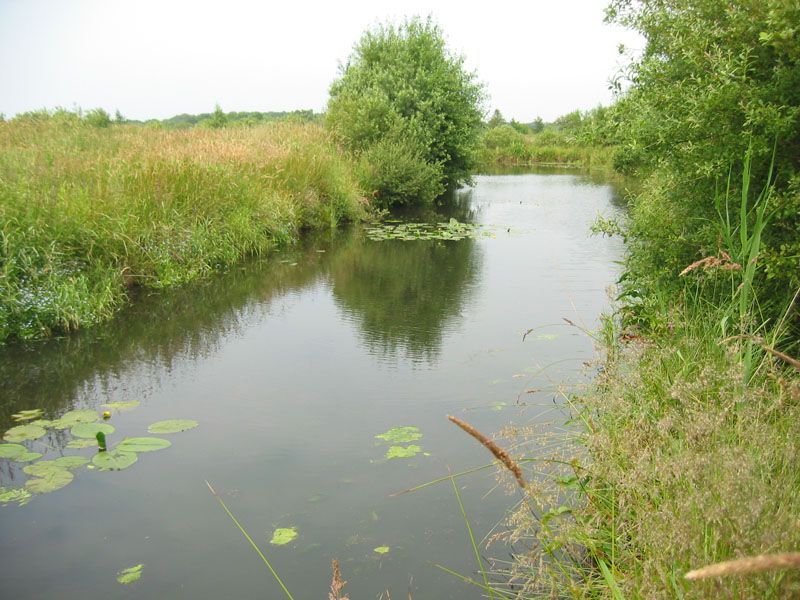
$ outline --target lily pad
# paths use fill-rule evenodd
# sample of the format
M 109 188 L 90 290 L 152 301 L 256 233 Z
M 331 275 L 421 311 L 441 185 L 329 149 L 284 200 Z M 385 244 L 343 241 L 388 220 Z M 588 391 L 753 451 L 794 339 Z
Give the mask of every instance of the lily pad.
M 48 428 L 53 426 L 53 421 L 45 419 L 39 419 L 32 421 L 28 424 L 33 425 L 34 425 L 45 428 Z
M 198 421 L 187 419 L 174 419 L 172 420 L 164 420 L 151 424 L 148 428 L 149 433 L 165 434 L 181 432 L 192 429 L 198 426 Z
M 374 547 L 374 552 L 378 553 L 379 554 L 386 554 L 390 551 L 390 547 L 386 546 L 380 546 L 375 548 Z
M 9 443 L 5 444 L 0 444 L 0 458 L 12 459 L 13 460 L 18 456 L 22 455 L 28 452 L 27 448 L 20 444 Z
M 55 464 L 55 460 L 46 460 L 44 461 L 40 461 L 34 464 L 25 466 L 22 471 L 30 475 L 38 477 L 43 477 L 53 471 L 62 470 L 65 468 Z
M 35 440 L 43 437 L 46 433 L 45 429 L 36 425 L 27 424 L 14 427 L 5 432 L 3 437 L 6 441 L 13 442 L 19 442 L 27 440 Z
M 66 447 L 72 449 L 80 449 L 92 447 L 96 447 L 98 442 L 94 439 L 76 439 L 69 441 L 66 445 Z
M 58 458 L 53 461 L 55 465 L 62 468 L 71 469 L 77 468 L 86 465 L 91 461 L 87 458 L 82 456 L 69 455 L 67 456 L 63 456 Z
M 274 545 L 284 545 L 290 542 L 296 538 L 298 534 L 296 527 L 292 527 L 288 528 L 279 528 L 275 529 L 270 543 Z
M 135 401 L 114 402 L 103 404 L 102 407 L 116 410 L 121 411 L 131 410 L 137 407 L 141 404 L 139 400 L 133 400 Z
M 388 459 L 401 458 L 411 458 L 415 456 L 421 451 L 421 447 L 416 445 L 410 445 L 406 447 L 400 446 L 391 446 L 387 451 L 384 457 Z
M 46 472 L 43 476 L 30 479 L 25 483 L 26 488 L 31 492 L 40 494 L 52 492 L 62 488 L 72 482 L 74 475 L 69 471 L 65 469 L 54 469 Z
M 136 437 L 134 438 L 126 438 L 117 445 L 116 450 L 124 452 L 147 452 L 160 450 L 172 446 L 171 442 L 165 439 L 149 437 Z
M 138 459 L 137 453 L 115 449 L 110 451 L 98 452 L 92 459 L 92 463 L 96 466 L 103 470 L 121 470 L 129 467 L 135 463 Z
M 27 410 L 23 410 L 17 413 L 12 414 L 11 418 L 15 421 L 19 422 L 32 420 L 37 419 L 45 412 L 41 409 L 29 409 Z
M 144 565 L 143 564 L 140 564 L 124 569 L 118 572 L 117 577 L 117 581 L 121 584 L 126 585 L 134 582 L 140 579 Z
M 57 429 L 68 429 L 79 423 L 92 423 L 98 420 L 99 418 L 97 411 L 90 409 L 80 409 L 68 412 L 52 422 L 52 426 Z
M 536 339 L 546 341 L 551 341 L 557 339 L 559 336 L 556 334 L 539 334 Z
M 10 460 L 16 462 L 29 462 L 40 459 L 43 455 L 37 452 L 27 452 L 17 456 Z
M 32 498 L 32 494 L 27 489 L 21 488 L 14 488 L 8 489 L 0 487 L 0 504 L 5 505 L 15 502 L 22 506 L 26 504 Z
M 396 444 L 407 443 L 421 439 L 423 436 L 418 427 L 412 426 L 401 426 L 399 427 L 393 427 L 386 432 L 375 436 L 376 439 L 380 439 L 390 443 Z
M 106 423 L 92 422 L 94 423 L 78 423 L 71 428 L 70 433 L 74 436 L 80 438 L 88 438 L 95 439 L 97 432 L 102 432 L 105 434 L 110 434 L 114 433 L 115 429 L 113 425 Z

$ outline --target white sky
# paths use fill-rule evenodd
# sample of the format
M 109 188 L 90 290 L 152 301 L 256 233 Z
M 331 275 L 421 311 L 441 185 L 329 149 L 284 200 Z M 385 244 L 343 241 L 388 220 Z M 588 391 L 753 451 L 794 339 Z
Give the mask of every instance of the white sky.
M 416 15 L 432 15 L 443 30 L 451 50 L 462 54 L 486 85 L 490 98 L 486 108 L 499 108 L 505 117 L 527 122 L 539 115 L 547 121 L 577 108 L 586 109 L 611 100 L 608 82 L 623 60 L 616 51 L 619 43 L 635 49 L 644 45 L 633 33 L 603 24 L 603 9 L 608 0 L 509 1 L 501 0 L 485 3 L 427 1 L 333 0 L 326 2 L 277 1 L 79 0 L 0 0 L 0 111 L 9 116 L 29 109 L 67 107 L 118 109 L 129 119 L 165 118 L 180 113 L 210 112 L 218 101 L 225 111 L 324 109 L 330 84 L 363 31 L 380 22 Z

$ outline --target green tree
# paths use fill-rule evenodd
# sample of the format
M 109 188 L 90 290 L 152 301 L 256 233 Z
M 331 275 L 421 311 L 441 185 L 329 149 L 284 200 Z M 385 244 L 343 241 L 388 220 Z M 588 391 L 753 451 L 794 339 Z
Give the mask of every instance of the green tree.
M 414 18 L 398 26 L 386 24 L 364 33 L 348 60 L 341 68 L 340 77 L 331 85 L 327 119 L 348 149 L 361 156 L 370 167 L 365 169 L 364 184 L 376 192 L 377 198 L 385 203 L 428 201 L 441 194 L 445 188 L 468 181 L 476 159 L 478 137 L 482 121 L 483 87 L 476 80 L 475 74 L 465 70 L 463 57 L 453 55 L 447 50 L 441 29 L 429 20 Z M 378 188 L 374 177 L 389 170 L 399 160 L 404 168 L 394 170 L 391 177 L 383 177 Z
M 87 123 L 95 127 L 103 128 L 108 127 L 111 123 L 111 117 L 103 108 L 96 108 L 87 112 L 84 118 Z
M 492 116 L 487 123 L 490 128 L 498 127 L 498 126 L 506 124 L 506 122 L 499 109 L 495 109 Z
M 228 122 L 228 119 L 226 115 L 223 111 L 220 105 L 217 103 L 215 106 L 215 110 L 206 122 L 209 127 L 215 129 L 222 128 L 226 126 Z
M 532 123 L 528 124 L 533 133 L 539 133 L 543 131 L 545 127 L 544 123 L 541 117 L 537 116 Z

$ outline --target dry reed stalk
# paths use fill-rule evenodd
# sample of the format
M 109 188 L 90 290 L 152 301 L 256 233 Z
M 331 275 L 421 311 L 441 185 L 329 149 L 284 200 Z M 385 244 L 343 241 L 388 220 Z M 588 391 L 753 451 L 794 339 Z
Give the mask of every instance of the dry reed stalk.
M 761 344 L 762 349 L 774 356 L 781 359 L 798 370 L 800 370 L 800 361 L 784 353 L 774 349 L 766 345 Z
M 721 252 L 721 257 L 709 256 L 694 262 L 685 268 L 678 276 L 683 276 L 699 268 L 703 268 L 704 270 L 708 270 L 716 268 L 720 268 L 726 270 L 741 270 L 742 268 L 740 264 L 732 261 L 730 256 L 725 251 Z
M 347 583 L 347 581 L 342 580 L 339 564 L 337 559 L 332 559 L 332 570 L 333 572 L 331 584 L 331 588 L 329 594 L 329 600 L 349 600 L 349 595 L 342 596 L 341 593 Z
M 691 580 L 702 579 L 712 577 L 720 577 L 730 575 L 741 575 L 779 569 L 800 568 L 800 553 L 781 553 L 777 554 L 762 555 L 717 563 L 686 573 L 685 578 Z
M 448 419 L 481 443 L 486 448 L 514 475 L 520 488 L 524 490 L 527 486 L 520 467 L 508 453 L 493 441 L 470 425 L 462 420 L 454 416 L 448 415 Z

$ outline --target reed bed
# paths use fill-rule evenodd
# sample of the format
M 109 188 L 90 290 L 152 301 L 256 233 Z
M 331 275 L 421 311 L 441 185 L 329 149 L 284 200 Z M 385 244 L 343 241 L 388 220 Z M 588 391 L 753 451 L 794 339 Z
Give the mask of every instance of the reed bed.
M 0 123 L 0 342 L 13 338 L 36 338 L 108 320 L 127 300 L 131 286 L 158 288 L 179 285 L 295 239 L 302 228 L 332 227 L 342 221 L 362 218 L 365 206 L 351 162 L 322 127 L 313 124 L 277 123 L 250 128 L 168 131 L 130 125 L 95 128 L 74 114 L 63 111 L 55 114 L 39 113 Z

